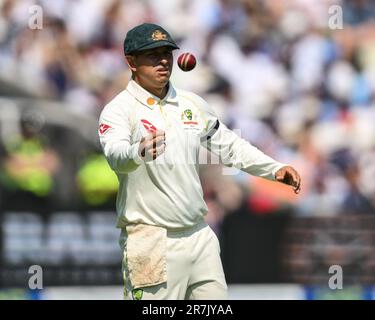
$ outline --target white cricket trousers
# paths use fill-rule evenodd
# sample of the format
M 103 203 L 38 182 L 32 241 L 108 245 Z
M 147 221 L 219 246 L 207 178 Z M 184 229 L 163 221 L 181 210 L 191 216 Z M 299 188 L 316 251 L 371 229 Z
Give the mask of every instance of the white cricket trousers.
M 147 300 L 199 300 L 212 299 L 223 300 L 227 299 L 227 286 L 220 257 L 220 247 L 218 239 L 216 235 L 213 231 L 204 221 L 188 229 L 177 230 L 167 230 L 166 249 L 166 267 L 167 281 L 161 284 L 134 289 L 127 274 L 126 255 L 126 243 L 127 237 L 126 230 L 122 229 L 120 240 L 120 245 L 123 253 L 122 268 L 124 279 L 124 296 L 126 300 L 132 300 L 136 299 Z

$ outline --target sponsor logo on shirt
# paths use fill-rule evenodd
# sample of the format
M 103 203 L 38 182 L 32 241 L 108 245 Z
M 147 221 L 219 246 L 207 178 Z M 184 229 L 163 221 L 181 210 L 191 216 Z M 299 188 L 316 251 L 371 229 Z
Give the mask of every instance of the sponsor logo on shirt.
M 141 121 L 146 130 L 151 133 L 156 131 L 157 129 L 154 125 L 147 120 L 143 119 Z
M 104 135 L 108 130 L 112 128 L 112 127 L 106 124 L 100 124 L 99 129 L 99 133 L 100 135 Z

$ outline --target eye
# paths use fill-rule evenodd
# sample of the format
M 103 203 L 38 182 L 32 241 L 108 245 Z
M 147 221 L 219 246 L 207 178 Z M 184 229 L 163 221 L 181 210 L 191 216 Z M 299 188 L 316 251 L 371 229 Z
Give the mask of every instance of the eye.
M 162 55 L 163 57 L 170 58 L 172 56 L 172 52 L 170 51 L 166 51 L 168 52 L 164 52 Z

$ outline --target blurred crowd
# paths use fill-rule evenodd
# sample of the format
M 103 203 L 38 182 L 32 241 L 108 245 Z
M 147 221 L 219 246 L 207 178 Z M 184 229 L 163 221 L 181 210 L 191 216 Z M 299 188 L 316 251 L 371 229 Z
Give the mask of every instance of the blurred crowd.
M 198 65 L 192 72 L 184 73 L 175 67 L 172 81 L 176 87 L 193 91 L 203 96 L 213 107 L 222 121 L 251 143 L 281 162 L 293 164 L 300 172 L 303 180 L 301 195 L 295 197 L 289 188 L 236 172 L 226 172 L 218 165 L 202 166 L 202 182 L 209 209 L 208 219 L 214 226 L 219 224 L 225 214 L 245 206 L 249 211 L 260 214 L 278 211 L 280 207 L 289 208 L 299 215 L 333 215 L 351 213 L 358 214 L 375 213 L 375 3 L 371 0 L 287 0 L 283 1 L 263 0 L 160 0 L 156 1 L 116 0 L 49 0 L 32 1 L 0 0 L 0 78 L 16 83 L 37 97 L 55 99 L 66 102 L 72 112 L 98 116 L 104 105 L 116 94 L 126 87 L 130 74 L 124 60 L 122 44 L 127 30 L 142 22 L 152 22 L 160 24 L 168 30 L 180 45 L 180 52 L 189 51 L 197 57 Z M 34 30 L 28 27 L 33 14 L 29 7 L 36 4 L 43 9 L 43 28 Z M 54 168 L 61 165 L 53 158 Z

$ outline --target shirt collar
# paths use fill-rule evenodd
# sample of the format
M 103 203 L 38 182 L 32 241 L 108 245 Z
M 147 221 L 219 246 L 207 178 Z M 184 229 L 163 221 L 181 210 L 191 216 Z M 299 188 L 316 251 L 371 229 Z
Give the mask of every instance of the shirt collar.
M 130 80 L 126 89 L 130 94 L 140 102 L 152 110 L 160 101 L 170 103 L 174 105 L 178 106 L 177 94 L 170 81 L 169 83 L 169 87 L 168 91 L 166 95 L 163 99 L 161 99 L 156 96 L 152 94 L 146 90 L 133 80 Z

